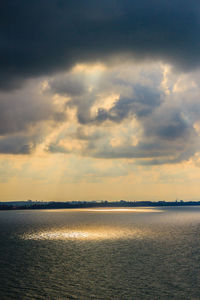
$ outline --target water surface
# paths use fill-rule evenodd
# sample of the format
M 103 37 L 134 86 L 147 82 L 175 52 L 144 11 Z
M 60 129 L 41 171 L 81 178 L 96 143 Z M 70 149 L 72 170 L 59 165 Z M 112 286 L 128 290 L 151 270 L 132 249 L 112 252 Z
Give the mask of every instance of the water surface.
M 200 278 L 200 207 L 177 207 L 173 208 L 93 209 L 71 210 L 40 210 L 0 211 L 0 299 L 136 299 L 200 299 L 200 292 L 199 288 Z

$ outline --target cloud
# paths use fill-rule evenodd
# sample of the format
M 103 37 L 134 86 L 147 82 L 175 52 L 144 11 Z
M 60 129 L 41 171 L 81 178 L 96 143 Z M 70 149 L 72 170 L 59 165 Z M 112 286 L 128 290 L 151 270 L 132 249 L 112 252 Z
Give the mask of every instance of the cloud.
M 73 74 L 65 73 L 67 74 L 58 75 L 54 78 L 50 79 L 48 83 L 49 85 L 50 90 L 55 93 L 57 93 L 61 95 L 70 96 L 79 96 L 83 94 L 87 91 L 87 85 L 86 78 L 81 74 Z
M 0 101 L 0 135 L 3 135 L 21 131 L 28 130 L 29 128 L 34 126 L 41 122 L 46 121 L 53 121 L 59 122 L 64 121 L 65 117 L 65 113 L 56 109 L 58 108 L 50 101 L 42 97 L 37 94 L 33 95 L 30 95 L 30 90 L 27 95 L 20 93 L 13 95 L 2 95 Z
M 124 159 L 133 160 L 138 164 L 155 164 L 178 163 L 191 158 L 199 149 L 198 137 L 200 133 L 198 110 L 199 106 L 198 101 L 199 89 L 197 84 L 199 76 L 197 71 L 186 74 L 176 73 L 172 74 L 173 70 L 160 63 L 138 64 L 128 62 L 120 65 L 107 67 L 100 64 L 78 65 L 68 72 L 62 73 L 39 80 L 30 80 L 23 89 L 9 92 L 1 92 L 0 97 L 0 153 L 27 154 L 34 152 L 38 145 L 50 153 L 74 154 L 79 156 L 103 159 Z
M 143 66 L 137 67 L 137 77 L 134 73 L 134 65 L 132 65 L 132 78 L 128 66 L 121 65 L 117 67 L 118 72 L 110 68 L 105 69 L 99 76 L 94 86 L 89 89 L 91 82 L 83 80 L 86 84 L 84 93 L 80 95 L 74 94 L 75 95 L 66 94 L 67 98 L 66 106 L 70 109 L 75 109 L 76 120 L 73 133 L 65 131 L 64 135 L 50 143 L 48 150 L 55 153 L 57 152 L 68 153 L 75 152 L 80 155 L 104 159 L 130 159 L 139 164 L 152 165 L 175 163 L 190 159 L 199 149 L 198 136 L 198 130 L 199 126 L 197 123 L 199 119 L 197 109 L 195 114 L 194 107 L 199 107 L 198 102 L 198 89 L 196 85 L 191 86 L 190 82 L 194 81 L 194 72 L 187 76 L 186 81 L 188 85 L 188 91 L 185 86 L 184 93 L 181 92 L 181 83 L 180 79 L 182 75 L 178 74 L 171 76 L 172 70 L 167 73 L 162 65 L 156 71 L 157 76 L 152 76 L 152 70 L 157 68 L 151 66 L 148 71 L 147 66 Z M 49 86 L 49 91 L 54 91 L 51 87 L 52 80 Z M 74 72 L 72 77 L 76 82 Z M 70 78 L 70 72 L 67 76 Z M 179 83 L 180 89 L 177 88 Z M 195 78 L 198 78 L 197 73 Z M 168 86 L 170 82 L 171 87 Z
M 91 111 L 92 106 L 96 99 L 97 95 L 90 95 L 85 102 L 82 98 L 79 103 L 79 101 L 75 100 L 74 105 L 77 106 L 77 113 L 78 121 L 82 124 L 92 123 L 96 123 L 100 124 L 108 120 L 116 123 L 121 122 L 125 119 L 131 116 L 136 115 L 139 119 L 151 113 L 155 108 L 159 106 L 162 101 L 161 98 L 161 93 L 147 87 L 137 85 L 137 86 L 131 88 L 134 90 L 134 96 L 130 98 L 124 98 L 123 96 L 116 100 L 114 104 L 110 109 L 106 109 L 100 106 L 97 110 L 96 114 L 92 116 Z M 70 104 L 73 105 L 73 99 Z
M 77 117 L 80 124 L 101 124 L 107 121 L 116 122 L 116 123 L 121 122 L 125 119 L 134 115 L 141 118 L 149 114 L 161 104 L 163 100 L 163 92 L 159 87 L 161 80 L 161 75 L 158 70 L 157 74 L 155 75 L 156 72 L 144 67 L 134 72 L 129 70 L 129 66 L 127 71 L 127 66 L 118 66 L 118 68 L 107 68 L 103 70 L 97 65 L 97 68 L 88 66 L 89 71 L 86 69 L 84 73 L 82 70 L 69 72 L 63 75 L 56 76 L 48 81 L 48 86 L 47 91 L 51 93 L 56 93 L 62 96 L 64 95 L 68 101 L 66 101 L 66 107 L 72 108 L 76 108 L 77 112 Z M 152 75 L 153 80 L 149 79 Z M 134 64 L 132 64 L 132 68 L 134 68 Z M 157 83 L 155 84 L 154 79 Z
M 19 134 L 15 135 L 11 135 L 3 137 L 0 137 L 0 153 L 9 154 L 30 154 L 34 149 L 35 148 L 39 138 L 37 135 L 25 134 Z
M 161 93 L 157 90 L 149 89 L 151 88 L 139 85 L 137 85 L 133 87 L 134 91 L 134 94 L 133 98 L 121 98 L 117 101 L 115 103 L 113 107 L 109 110 L 108 111 L 104 109 L 99 108 L 95 121 L 100 122 L 107 121 L 105 120 L 110 120 L 114 122 L 119 122 L 131 115 L 135 115 L 139 118 L 145 117 L 161 104 L 162 100 L 161 99 Z
M 98 158 L 113 159 L 122 158 L 135 159 L 140 164 L 156 164 L 177 163 L 188 159 L 195 154 L 195 153 L 199 148 L 198 136 L 196 131 L 193 126 L 193 123 L 186 120 L 183 114 L 174 107 L 168 107 L 168 103 L 163 103 L 157 109 L 144 117 L 138 118 L 140 129 L 139 135 L 137 138 L 137 130 L 134 134 L 134 128 L 130 126 L 126 138 L 120 143 L 113 146 L 108 139 L 107 142 L 98 143 L 95 148 L 93 143 L 90 149 L 91 142 L 85 153 L 88 153 L 93 156 Z M 135 134 L 138 141 L 135 145 L 133 141 Z
M 58 107 L 54 102 L 52 98 L 41 93 L 40 87 L 40 83 L 36 82 L 30 82 L 27 86 L 20 90 L 13 92 L 0 94 L 0 153 L 25 154 L 31 153 L 53 126 L 54 128 L 66 120 L 65 107 Z
M 68 69 L 79 62 L 86 62 L 103 61 L 107 63 L 114 59 L 114 63 L 127 57 L 132 57 L 137 60 L 149 59 L 165 61 L 185 70 L 191 70 L 200 64 L 200 43 L 199 1 L 195 0 L 188 2 L 187 0 L 161 1 L 154 0 L 148 1 L 116 0 L 108 1 L 104 0 L 68 1 L 59 0 L 39 1 L 14 0 L 16 1 L 2 1 L 0 12 L 1 39 L 0 54 L 0 88 L 5 89 L 17 88 L 27 78 L 50 74 L 54 74 L 59 71 Z

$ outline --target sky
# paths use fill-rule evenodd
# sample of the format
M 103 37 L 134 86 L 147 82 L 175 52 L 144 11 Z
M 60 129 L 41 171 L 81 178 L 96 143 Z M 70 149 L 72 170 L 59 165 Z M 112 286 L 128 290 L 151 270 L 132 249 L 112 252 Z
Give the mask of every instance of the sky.
M 198 0 L 158 0 L 86 0 L 82 1 L 60 0 L 3 0 L 0 4 L 0 201 L 38 200 L 51 201 L 129 200 L 172 201 L 177 199 L 188 200 L 200 200 L 200 85 L 200 5 Z

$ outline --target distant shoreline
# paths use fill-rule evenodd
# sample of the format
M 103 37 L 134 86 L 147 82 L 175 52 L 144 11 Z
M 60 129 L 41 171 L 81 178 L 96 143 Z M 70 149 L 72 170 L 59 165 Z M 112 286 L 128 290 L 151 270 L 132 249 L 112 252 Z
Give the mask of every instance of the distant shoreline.
M 0 210 L 8 210 L 41 209 L 65 209 L 96 208 L 100 208 L 104 207 L 109 208 L 117 207 L 115 208 L 124 207 L 163 207 L 192 206 L 196 206 L 200 205 L 200 201 L 182 201 L 184 200 L 170 202 L 164 201 L 156 201 L 158 202 L 150 201 L 126 201 L 124 200 L 111 202 L 107 201 L 93 201 L 89 202 L 85 201 L 61 202 L 42 202 L 27 200 L 29 201 L 4 202 L 0 202 Z

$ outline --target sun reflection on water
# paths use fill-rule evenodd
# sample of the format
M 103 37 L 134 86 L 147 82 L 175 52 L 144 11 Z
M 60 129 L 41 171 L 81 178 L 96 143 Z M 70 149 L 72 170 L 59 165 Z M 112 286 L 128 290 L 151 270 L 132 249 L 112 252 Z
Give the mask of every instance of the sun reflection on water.
M 43 211 L 46 212 L 83 212 L 125 212 L 142 213 L 159 212 L 163 212 L 161 209 L 144 207 L 145 208 L 128 208 L 130 207 L 124 208 L 101 208 L 95 207 L 97 208 L 85 208 L 65 209 L 48 209 Z
M 124 227 L 116 226 L 82 226 L 75 227 L 70 228 L 56 228 L 35 232 L 25 234 L 21 236 L 22 239 L 27 240 L 89 240 L 94 240 L 117 239 L 140 239 L 146 237 L 152 237 L 152 233 L 149 229 L 129 228 L 128 226 Z M 128 208 L 130 207 L 122 208 L 109 208 L 104 207 L 100 208 L 93 208 L 71 209 L 59 209 L 45 210 L 44 212 L 52 213 L 56 212 L 60 213 L 81 212 L 97 212 L 102 213 L 106 212 L 137 213 L 144 213 L 161 212 L 163 211 L 155 208 Z
M 146 208 L 93 208 L 91 209 L 87 209 L 87 211 L 98 212 L 139 212 L 137 213 L 141 212 L 143 213 L 154 212 L 160 212 L 162 211 L 158 209 Z
M 147 231 L 137 229 L 133 230 L 115 228 L 103 229 L 100 228 L 96 229 L 90 229 L 72 230 L 66 229 L 68 230 L 53 230 L 36 232 L 34 233 L 24 234 L 21 238 L 25 240 L 96 240 L 113 239 L 134 238 L 138 239 L 151 234 L 147 233 Z

